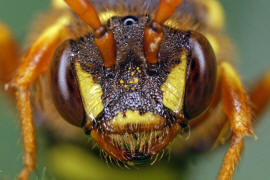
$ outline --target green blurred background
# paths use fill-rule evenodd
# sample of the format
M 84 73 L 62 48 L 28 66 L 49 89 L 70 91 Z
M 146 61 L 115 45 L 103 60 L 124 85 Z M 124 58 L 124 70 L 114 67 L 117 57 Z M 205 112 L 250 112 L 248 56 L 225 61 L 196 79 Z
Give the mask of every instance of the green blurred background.
M 141 178 L 142 179 L 173 179 L 198 180 L 215 179 L 223 157 L 228 145 L 226 145 L 212 152 L 209 152 L 199 156 L 193 157 L 182 165 L 174 161 L 174 157 L 168 162 L 159 163 L 153 167 L 134 171 L 124 170 L 117 170 L 107 167 L 98 157 L 94 156 L 83 149 L 78 149 L 75 145 L 65 149 L 66 146 L 60 146 L 54 151 L 50 151 L 52 156 L 57 158 L 59 171 L 65 171 L 72 174 L 76 173 L 83 174 L 85 170 L 93 175 L 91 179 L 120 179 L 124 178 L 135 179 Z M 255 81 L 258 76 L 270 68 L 269 48 L 270 38 L 270 10 L 269 12 L 270 1 L 266 0 L 222 0 L 227 18 L 227 25 L 226 30 L 234 42 L 240 59 L 236 66 L 242 76 L 244 82 L 248 85 Z M 21 159 L 22 153 L 21 149 L 20 130 L 18 123 L 16 111 L 13 103 L 9 101 L 1 94 L 0 97 L 0 179 L 14 179 L 22 166 Z M 270 107 L 262 117 L 260 124 L 256 126 L 255 130 L 258 140 L 247 138 L 245 149 L 238 168 L 233 179 L 242 180 L 247 180 L 252 179 L 263 180 L 270 179 L 270 129 Z M 48 7 L 49 0 L 0 0 L 0 20 L 9 24 L 17 39 L 22 43 L 32 19 L 37 15 L 39 11 Z M 39 160 L 37 173 L 31 176 L 32 179 L 60 179 L 52 175 L 46 162 L 48 161 L 47 151 L 49 143 L 46 138 L 46 134 L 39 130 L 38 136 L 39 152 Z M 62 168 L 69 168 L 68 170 Z

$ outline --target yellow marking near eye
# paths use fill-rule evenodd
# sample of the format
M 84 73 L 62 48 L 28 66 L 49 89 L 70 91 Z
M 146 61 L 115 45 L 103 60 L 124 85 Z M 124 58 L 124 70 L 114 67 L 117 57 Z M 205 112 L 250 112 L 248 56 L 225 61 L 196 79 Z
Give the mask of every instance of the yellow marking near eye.
M 152 112 L 148 112 L 144 114 L 140 114 L 139 111 L 126 110 L 125 117 L 121 112 L 117 114 L 117 116 L 112 119 L 110 123 L 111 123 L 112 127 L 123 127 L 128 124 L 150 124 L 157 124 L 157 125 L 165 123 L 165 119 L 160 116 L 161 115 L 153 114 Z
M 126 85 L 124 85 L 124 88 L 128 88 L 128 86 Z
M 129 84 L 133 84 L 134 82 L 135 81 L 131 80 L 130 79 Z
M 135 72 L 131 72 L 131 76 L 134 76 Z
M 124 84 L 124 81 L 122 80 L 119 81 L 121 82 L 119 83 Z
M 163 93 L 163 104 L 174 112 L 179 113 L 182 108 L 183 102 L 184 102 L 185 86 L 186 74 L 187 60 L 187 56 L 185 52 L 180 55 L 181 60 L 180 64 L 177 65 L 172 69 L 165 82 L 162 86 L 161 89 Z
M 85 110 L 88 116 L 93 120 L 101 113 L 104 108 L 101 97 L 103 92 L 101 86 L 93 81 L 92 75 L 82 70 L 80 65 L 77 61 L 75 64 L 75 67 L 79 83 L 80 90 L 82 99 L 84 104 Z
M 130 89 L 133 91 L 135 91 L 135 88 L 133 87 Z

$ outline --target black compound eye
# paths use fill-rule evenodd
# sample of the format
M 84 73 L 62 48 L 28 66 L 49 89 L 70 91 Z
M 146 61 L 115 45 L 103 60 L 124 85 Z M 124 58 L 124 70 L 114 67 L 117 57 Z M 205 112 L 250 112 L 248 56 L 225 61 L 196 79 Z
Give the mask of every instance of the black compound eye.
M 83 105 L 81 98 L 78 84 L 76 76 L 74 75 L 73 68 L 70 58 L 71 50 L 69 46 L 69 41 L 65 41 L 56 51 L 51 65 L 50 80 L 50 85 L 54 103 L 56 108 L 63 118 L 72 124 L 78 126 L 82 126 L 85 118 L 85 113 Z
M 189 42 L 191 49 L 191 60 L 189 64 L 186 80 L 186 86 L 184 106 L 184 112 L 185 116 L 189 119 L 193 119 L 206 110 L 210 103 L 212 99 L 216 84 L 216 78 L 217 68 L 215 55 L 213 50 L 210 44 L 206 38 L 202 35 L 196 32 L 191 32 Z
M 136 23 L 138 23 L 138 18 L 137 18 L 133 16 L 127 16 L 123 18 L 122 19 L 122 23 L 126 26 L 130 26 Z

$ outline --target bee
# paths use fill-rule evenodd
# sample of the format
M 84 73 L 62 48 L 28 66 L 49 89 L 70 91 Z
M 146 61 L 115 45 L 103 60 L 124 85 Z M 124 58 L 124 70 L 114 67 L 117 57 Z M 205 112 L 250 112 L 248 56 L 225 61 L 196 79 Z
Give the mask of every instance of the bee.
M 196 8 L 216 6 L 217 1 L 183 1 L 179 0 L 171 1 L 160 1 L 156 9 L 149 8 L 142 12 L 139 7 L 134 6 L 105 11 L 86 0 L 66 0 L 67 5 L 61 1 L 54 1 L 55 14 L 48 24 L 43 27 L 39 35 L 22 58 L 21 62 L 8 86 L 15 89 L 18 110 L 20 115 L 25 153 L 24 160 L 24 166 L 20 174 L 19 179 L 28 179 L 29 173 L 34 169 L 36 152 L 35 147 L 35 133 L 32 112 L 31 96 L 32 92 L 31 86 L 39 80 L 41 102 L 48 102 L 50 97 L 56 112 L 60 116 L 72 124 L 83 128 L 86 134 L 91 135 L 98 145 L 111 157 L 124 162 L 145 159 L 158 153 L 168 146 L 179 133 L 184 133 L 190 129 L 193 136 L 190 142 L 196 144 L 206 137 L 218 141 L 222 138 L 222 131 L 229 122 L 232 130 L 231 145 L 225 155 L 223 163 L 217 179 L 231 179 L 241 153 L 245 136 L 254 136 L 251 120 L 251 107 L 239 76 L 230 63 L 225 60 L 230 58 L 221 51 L 230 47 L 225 36 L 221 34 L 222 24 L 222 14 L 214 18 L 207 17 L 207 13 Z M 269 74 L 250 95 L 251 101 L 256 105 L 255 114 L 259 114 L 269 98 L 260 99 L 256 94 L 262 94 L 268 97 L 269 87 Z M 179 13 L 171 17 L 179 6 Z M 45 92 L 49 92 L 50 96 L 43 96 Z M 215 126 L 214 132 L 208 130 Z

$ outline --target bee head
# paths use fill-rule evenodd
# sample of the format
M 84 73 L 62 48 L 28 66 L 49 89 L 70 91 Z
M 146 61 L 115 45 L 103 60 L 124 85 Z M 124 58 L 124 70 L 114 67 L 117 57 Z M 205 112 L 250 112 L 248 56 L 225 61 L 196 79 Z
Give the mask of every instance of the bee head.
M 111 17 L 103 28 L 113 33 L 115 48 L 115 60 L 111 63 L 105 63 L 104 55 L 98 45 L 95 33 L 90 33 L 78 39 L 64 42 L 56 51 L 52 65 L 51 80 L 51 85 L 56 107 L 63 117 L 75 125 L 83 127 L 86 133 L 90 134 L 103 150 L 111 156 L 119 160 L 127 161 L 153 156 L 168 146 L 177 135 L 188 127 L 188 121 L 196 117 L 207 108 L 212 98 L 216 79 L 216 67 L 215 56 L 209 43 L 203 35 L 193 31 L 181 31 L 162 25 L 162 38 L 158 45 L 157 59 L 153 61 L 149 60 L 146 51 L 150 50 L 152 45 L 146 50 L 144 34 L 146 28 L 153 26 L 153 20 L 147 15 L 139 16 Z M 152 47 L 155 51 L 157 45 L 153 41 Z

